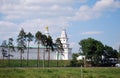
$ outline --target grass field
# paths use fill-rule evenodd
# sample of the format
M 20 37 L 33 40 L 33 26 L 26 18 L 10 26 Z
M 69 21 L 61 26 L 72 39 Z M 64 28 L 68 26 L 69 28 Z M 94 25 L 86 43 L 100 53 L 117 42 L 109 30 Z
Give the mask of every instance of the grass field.
M 79 67 L 75 68 L 0 68 L 0 78 L 81 78 L 81 68 Z M 97 68 L 82 68 L 82 78 L 120 78 L 120 68 L 113 67 L 103 68 L 105 67 L 101 68 L 95 67 Z
M 0 60 L 0 67 L 21 67 L 21 65 L 20 60 L 10 60 L 10 64 L 9 66 L 9 61 L 7 60 L 2 61 L 4 60 Z M 37 60 L 29 60 L 28 62 L 28 66 L 27 65 L 27 60 L 23 60 L 22 63 L 22 67 L 32 67 L 37 67 Z M 59 60 L 58 62 L 58 66 L 61 67 L 65 67 L 70 65 L 70 61 L 68 60 Z M 57 60 L 50 60 L 50 64 L 49 62 L 50 65 L 49 66 L 52 67 L 57 67 Z M 48 61 L 46 59 L 44 62 L 44 66 L 47 67 L 48 67 Z M 43 60 L 40 60 L 39 63 L 40 64 L 39 67 L 42 67 L 43 65 Z

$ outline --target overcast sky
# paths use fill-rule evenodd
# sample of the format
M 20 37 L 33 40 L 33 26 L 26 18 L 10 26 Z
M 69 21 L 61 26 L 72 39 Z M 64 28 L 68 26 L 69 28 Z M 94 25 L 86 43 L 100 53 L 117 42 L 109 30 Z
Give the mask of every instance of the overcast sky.
M 62 29 L 65 28 L 67 32 L 69 39 L 70 46 L 73 48 L 73 52 L 78 52 L 79 48 L 78 42 L 83 39 L 90 37 L 96 39 L 100 41 L 105 45 L 107 45 L 111 46 L 117 50 L 120 44 L 120 0 L 0 0 L 0 44 L 1 44 L 3 40 L 7 40 L 11 37 L 14 38 L 15 42 L 16 42 L 17 35 L 18 35 L 21 28 L 23 28 L 24 29 L 26 33 L 31 32 L 34 34 L 38 31 L 40 31 L 43 33 L 44 33 L 46 24 L 49 28 L 49 31 L 54 40 L 55 39 L 60 36 Z M 33 45 L 34 43 L 35 42 L 31 43 Z

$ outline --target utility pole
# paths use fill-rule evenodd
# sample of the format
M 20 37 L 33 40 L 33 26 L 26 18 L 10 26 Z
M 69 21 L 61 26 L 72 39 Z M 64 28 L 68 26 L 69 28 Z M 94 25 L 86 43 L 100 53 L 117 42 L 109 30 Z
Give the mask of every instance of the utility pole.
M 83 76 L 82 65 L 81 66 L 81 78 L 83 78 Z
M 119 49 L 118 56 L 118 62 L 120 62 L 120 46 L 119 44 L 119 48 L 118 51 Z

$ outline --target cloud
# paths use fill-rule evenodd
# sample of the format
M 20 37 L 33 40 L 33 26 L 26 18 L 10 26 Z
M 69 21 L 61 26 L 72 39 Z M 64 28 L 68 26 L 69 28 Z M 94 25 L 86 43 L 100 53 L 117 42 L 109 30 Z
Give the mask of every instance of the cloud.
M 112 11 L 120 8 L 120 1 L 118 0 L 96 0 L 95 4 L 92 5 L 94 6 L 89 6 L 88 0 L 0 0 L 0 16 L 2 16 L 2 18 L 0 18 L 0 38 L 4 40 L 4 39 L 8 39 L 10 37 L 17 37 L 21 28 L 25 28 L 23 29 L 27 32 L 31 32 L 34 34 L 38 31 L 40 31 L 44 33 L 45 28 L 44 28 L 46 25 L 49 26 L 49 30 L 52 36 L 56 36 L 56 32 L 60 34 L 62 28 L 64 27 L 66 28 L 70 26 L 73 21 L 84 21 L 98 18 L 102 16 L 103 16 L 103 12 Z M 103 32 L 99 31 L 92 31 L 88 32 L 84 32 L 81 34 L 86 35 L 93 35 L 100 34 Z M 77 44 L 73 42 L 71 45 L 72 47 L 76 46 L 77 48 Z
M 88 0 L 57 0 L 59 1 L 55 0 L 24 0 L 25 5 L 26 4 L 31 4 L 32 5 L 36 4 L 41 5 L 46 5 L 44 6 L 48 5 L 47 6 L 54 4 L 65 5 L 69 5 L 77 2 L 82 3 L 86 2 Z
M 7 21 L 0 21 L 0 39 L 1 37 L 0 41 L 1 39 L 4 40 L 5 40 L 12 37 L 15 37 L 16 33 L 17 35 L 18 29 L 18 25 Z
M 98 31 L 89 31 L 87 32 L 83 32 L 82 35 L 95 35 L 102 34 L 104 32 Z
M 7 30 L 9 30 L 9 32 L 13 32 L 15 32 L 17 29 L 17 24 L 7 21 L 0 21 L 0 32 L 8 32 Z
M 74 16 L 69 19 L 78 20 L 83 20 L 81 21 L 85 20 L 88 20 L 97 18 L 103 15 L 102 13 L 107 11 L 111 11 L 117 9 L 119 9 L 120 7 L 120 1 L 118 0 L 99 0 L 91 7 L 87 6 L 89 5 L 84 5 L 80 7 L 78 11 L 76 12 Z
M 85 5 L 83 6 L 81 6 L 77 12 L 76 11 L 75 16 L 72 17 L 74 21 L 75 20 L 88 20 L 99 17 L 100 16 L 102 15 L 98 12 L 96 12 L 89 7 L 90 6 Z
M 44 28 L 47 24 L 48 25 L 50 29 L 50 33 L 52 34 L 60 32 L 63 27 L 68 27 L 69 25 L 69 21 L 64 17 L 66 17 L 73 14 L 74 9 L 70 6 L 72 4 L 77 1 L 71 0 L 58 0 L 60 1 L 52 0 L 16 0 L 0 0 L 0 14 L 5 15 L 2 18 L 3 21 L 2 22 L 0 25 L 1 29 L 0 30 L 5 30 L 11 33 L 12 31 L 17 32 L 17 34 L 18 34 L 21 28 L 25 28 L 23 29 L 27 32 L 32 32 L 34 34 L 38 31 L 40 31 L 44 33 Z M 1 32 L 2 34 L 5 33 L 4 35 L 7 35 L 8 33 L 4 31 Z M 77 0 L 78 3 L 79 0 Z M 82 0 L 81 0 L 79 1 L 84 1 Z M 6 24 L 8 25 L 3 25 Z M 7 40 L 7 37 L 6 38 Z
M 102 12 L 105 12 L 106 11 L 120 8 L 120 1 L 118 0 L 100 0 L 96 1 L 96 3 L 91 7 L 87 5 L 83 5 L 78 8 L 74 8 L 73 5 L 77 3 L 87 3 L 87 0 L 58 0 L 60 1 L 52 0 L 17 0 L 19 1 L 11 0 L 0 0 L 0 13 L 5 15 L 3 19 L 6 20 L 25 20 L 32 19 L 30 20 L 37 19 L 46 19 L 55 18 L 57 19 L 61 17 L 66 18 L 69 20 L 67 21 L 76 20 L 88 20 L 97 18 L 101 16 L 102 16 Z
M 58 18 L 60 19 L 55 20 L 57 19 L 50 19 L 52 20 L 47 19 L 49 20 L 45 19 L 40 19 L 28 20 L 20 24 L 20 28 L 23 28 L 27 31 L 25 32 L 29 32 L 36 33 L 38 31 L 40 31 L 44 33 L 45 29 L 45 26 L 48 26 L 51 34 L 55 34 L 56 32 L 60 32 L 63 27 L 67 28 L 69 25 L 68 21 L 64 19 L 60 18 L 62 19 Z M 28 31 L 28 29 L 29 29 L 29 30 Z
M 99 1 L 94 5 L 93 10 L 100 11 L 109 10 L 107 9 L 111 10 L 115 8 L 120 8 L 120 4 L 119 0 L 101 0 Z
M 79 1 L 79 0 L 74 1 L 75 0 L 64 0 L 66 1 L 62 0 L 57 1 L 55 0 L 20 0 L 16 1 L 12 0 L 1 0 L 0 3 L 1 3 L 0 8 L 0 13 L 7 15 L 4 18 L 4 20 L 10 20 L 23 19 L 21 20 L 33 19 L 42 18 L 40 19 L 47 18 L 55 18 L 65 16 L 69 16 L 73 15 L 74 11 L 73 13 L 74 9 L 71 7 L 71 3 L 72 4 Z M 80 0 L 80 1 L 84 1 L 82 0 Z

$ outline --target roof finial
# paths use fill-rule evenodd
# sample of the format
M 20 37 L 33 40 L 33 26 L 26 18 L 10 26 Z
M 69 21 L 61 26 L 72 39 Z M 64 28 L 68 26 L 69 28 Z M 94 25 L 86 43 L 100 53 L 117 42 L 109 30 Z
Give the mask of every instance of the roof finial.
M 49 36 L 49 33 L 48 26 L 45 26 L 45 32 L 46 36 Z
M 48 26 L 45 27 L 46 31 L 48 31 Z

